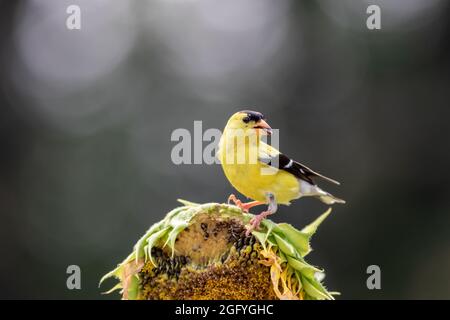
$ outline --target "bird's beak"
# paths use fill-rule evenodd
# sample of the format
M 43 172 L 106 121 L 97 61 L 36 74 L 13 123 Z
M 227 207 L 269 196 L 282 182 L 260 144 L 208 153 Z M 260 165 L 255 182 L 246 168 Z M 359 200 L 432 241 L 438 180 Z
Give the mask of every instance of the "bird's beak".
M 265 120 L 261 120 L 257 122 L 257 124 L 253 127 L 256 129 L 262 129 L 267 135 L 271 135 L 272 133 L 272 129 L 267 123 Z

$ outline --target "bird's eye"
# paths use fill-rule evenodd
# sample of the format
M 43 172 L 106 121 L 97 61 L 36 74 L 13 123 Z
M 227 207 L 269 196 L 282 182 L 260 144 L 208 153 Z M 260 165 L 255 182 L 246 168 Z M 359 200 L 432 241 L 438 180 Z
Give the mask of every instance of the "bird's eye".
M 241 120 L 245 123 L 249 123 L 250 121 L 250 117 L 247 116 L 245 117 Z

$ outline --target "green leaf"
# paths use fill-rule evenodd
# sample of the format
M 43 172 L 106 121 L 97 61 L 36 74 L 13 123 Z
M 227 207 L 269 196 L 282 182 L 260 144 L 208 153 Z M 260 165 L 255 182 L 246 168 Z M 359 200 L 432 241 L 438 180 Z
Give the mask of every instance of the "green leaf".
M 175 215 L 169 220 L 168 220 L 166 225 L 173 227 L 171 228 L 175 228 L 179 225 L 185 225 L 189 224 L 191 220 L 198 212 L 198 208 L 194 207 L 190 207 L 186 209 L 181 211 Z
M 154 261 L 152 256 L 151 254 L 151 250 L 160 239 L 160 238 L 164 236 L 170 228 L 171 227 L 165 227 L 165 228 L 156 232 L 150 236 L 147 240 L 147 254 L 150 259 L 150 260 L 154 266 L 156 266 L 156 262 Z
M 268 235 L 266 241 L 268 243 L 272 246 L 278 246 L 278 245 L 275 238 L 273 233 L 271 234 L 268 233 Z
M 171 254 L 172 258 L 174 256 L 174 252 L 176 239 L 181 231 L 182 231 L 189 225 L 186 223 L 184 224 L 179 224 L 171 230 L 165 243 L 164 242 L 164 246 L 168 245 L 171 250 Z
M 327 299 L 332 300 L 334 300 L 334 298 L 321 283 L 321 282 L 315 279 L 314 280 L 310 282 L 315 288 L 323 294 L 327 296 Z
M 316 272 L 321 272 L 324 270 L 321 270 L 307 263 L 301 258 L 297 258 L 289 257 L 288 255 L 287 260 L 289 265 L 293 268 L 298 271 L 303 275 L 309 278 L 310 279 L 314 280 L 314 276 Z
M 266 244 L 268 233 L 265 233 L 257 231 L 252 231 L 252 236 L 253 234 L 258 241 L 263 247 L 265 250 L 266 248 Z
M 306 293 L 311 297 L 318 300 L 331 300 L 334 298 L 328 294 L 328 293 L 318 289 L 316 286 L 314 286 L 306 276 L 303 275 L 301 276 L 303 287 Z
M 117 290 L 118 290 L 122 289 L 122 285 L 120 281 L 119 283 L 117 283 L 114 287 L 107 291 L 102 293 L 103 294 L 109 294 Z
M 153 234 L 161 229 L 163 225 L 163 221 L 160 221 L 152 226 L 138 241 L 134 247 L 134 250 L 136 254 L 136 261 L 141 258 L 145 255 L 145 260 L 147 259 L 145 249 L 144 249 L 146 245 L 147 241 L 148 238 Z
M 200 204 L 196 203 L 189 201 L 181 199 L 177 199 L 177 201 L 181 203 L 185 206 L 197 206 Z
M 327 211 L 320 216 L 313 222 L 307 226 L 302 229 L 301 232 L 307 235 L 310 240 L 311 237 L 316 231 L 318 227 L 328 216 L 331 212 L 332 210 L 330 207 Z
M 287 262 L 287 256 L 288 255 L 284 254 L 281 250 L 277 252 L 278 255 L 280 259 L 280 262 L 279 263 L 281 264 L 285 262 Z
M 122 274 L 124 267 L 124 265 L 131 261 L 135 259 L 135 252 L 132 252 L 127 258 L 114 269 L 108 273 L 106 274 L 100 279 L 98 287 L 99 286 L 100 287 L 103 282 L 107 279 L 113 277 L 120 279 L 120 277 Z
M 279 229 L 277 224 L 272 221 L 268 219 L 264 219 L 263 221 L 262 219 L 261 225 L 267 229 L 267 233 L 272 233 L 270 232 L 275 231 Z
M 310 224 L 304 228 L 300 231 L 295 228 L 291 225 L 286 223 L 282 223 L 278 224 L 278 228 L 279 232 L 284 234 L 286 240 L 290 242 L 295 248 L 302 257 L 304 257 L 311 252 L 310 239 L 317 230 L 318 226 L 326 219 L 331 212 L 331 208 L 330 208 Z
M 303 287 L 303 285 L 301 281 L 301 272 L 300 272 L 296 270 L 295 271 L 295 278 L 298 283 L 299 287 L 299 289 L 302 289 Z
M 168 213 L 167 213 L 165 217 L 161 222 L 164 223 L 165 226 L 167 226 L 169 225 L 172 218 L 176 216 L 181 212 L 189 208 L 188 206 L 181 206 L 183 207 L 178 207 L 172 210 Z
M 298 230 L 291 225 L 289 224 L 283 223 L 279 223 L 278 226 L 285 236 L 289 241 L 292 244 L 302 257 L 308 254 L 311 250 L 309 242 L 309 238 L 308 235 Z
M 107 279 L 113 277 L 118 278 L 119 280 L 122 269 L 122 265 L 120 264 L 113 270 L 106 274 L 101 278 L 99 282 L 98 287 L 100 287 L 103 282 Z M 109 291 L 105 292 L 107 293 L 111 292 L 115 290 L 116 290 L 115 287 Z
M 278 246 L 282 252 L 289 256 L 296 257 L 297 255 L 297 253 L 294 247 L 287 241 L 280 236 L 275 233 L 273 233 L 273 235 L 275 239 Z

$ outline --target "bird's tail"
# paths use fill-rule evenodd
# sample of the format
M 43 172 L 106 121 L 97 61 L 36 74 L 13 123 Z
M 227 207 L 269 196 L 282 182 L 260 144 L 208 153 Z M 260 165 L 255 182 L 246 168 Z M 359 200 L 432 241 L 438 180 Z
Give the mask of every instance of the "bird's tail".
M 316 197 L 321 200 L 324 204 L 331 205 L 336 203 L 345 204 L 345 200 L 338 198 L 327 192 L 323 190 L 319 187 L 303 180 L 300 180 L 300 188 L 301 196 L 309 196 Z
M 338 198 L 329 193 L 325 192 L 324 192 L 325 193 L 324 195 L 320 195 L 319 198 L 322 202 L 328 205 L 331 205 L 337 203 L 341 204 L 345 204 L 346 202 L 345 200 Z

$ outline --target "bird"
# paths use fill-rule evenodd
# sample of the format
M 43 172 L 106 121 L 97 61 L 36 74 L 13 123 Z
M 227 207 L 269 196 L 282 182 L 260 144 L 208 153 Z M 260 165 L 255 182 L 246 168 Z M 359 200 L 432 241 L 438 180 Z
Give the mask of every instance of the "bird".
M 323 190 L 317 185 L 316 180 L 322 180 L 333 184 L 340 185 L 338 181 L 327 177 L 290 158 L 262 140 L 262 138 L 272 135 L 272 129 L 266 121 L 265 116 L 260 112 L 248 110 L 244 110 L 235 113 L 230 117 L 223 131 L 218 147 L 217 156 L 226 177 L 234 188 L 252 201 L 245 203 L 232 194 L 228 198 L 228 204 L 232 203 L 240 208 L 245 212 L 249 212 L 250 208 L 260 205 L 267 205 L 267 209 L 252 218 L 247 229 L 247 236 L 254 230 L 258 229 L 262 220 L 277 211 L 278 204 L 290 205 L 291 201 L 303 197 L 313 197 L 328 205 L 337 203 L 344 204 L 345 201 Z

